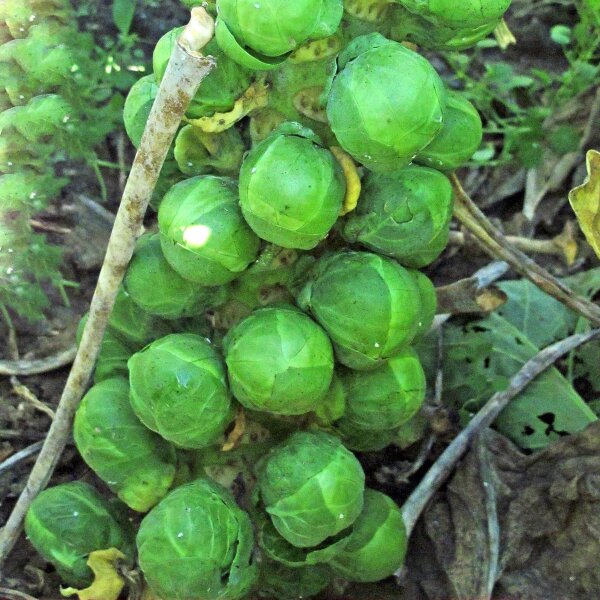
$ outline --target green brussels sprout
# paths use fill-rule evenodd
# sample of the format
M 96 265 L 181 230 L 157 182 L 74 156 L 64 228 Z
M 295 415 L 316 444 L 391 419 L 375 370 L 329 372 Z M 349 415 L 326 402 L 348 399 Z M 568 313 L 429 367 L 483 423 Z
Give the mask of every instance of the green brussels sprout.
M 425 275 L 419 271 L 415 270 L 409 270 L 414 277 L 420 292 L 422 310 L 418 322 L 418 329 L 413 342 L 419 341 L 430 329 L 433 323 L 437 308 L 437 297 L 435 288 L 431 280 Z
M 180 276 L 169 264 L 164 257 L 161 248 L 160 236 L 156 234 L 146 234 L 139 239 L 123 283 L 125 289 L 133 301 L 144 310 L 150 314 L 159 316 L 165 319 L 176 319 L 197 315 L 212 307 L 222 304 L 226 300 L 227 288 L 221 286 L 214 288 L 203 287 Z
M 121 340 L 135 348 L 140 348 L 154 340 L 171 332 L 167 323 L 159 318 L 146 312 L 136 304 L 121 285 L 118 291 L 114 306 L 108 321 L 108 328 Z
M 126 98 L 123 111 L 123 122 L 128 136 L 135 148 L 139 147 L 149 114 L 157 94 L 158 90 L 158 86 L 153 75 L 148 75 L 139 79 L 131 88 Z
M 356 38 L 339 56 L 339 71 L 333 81 L 327 104 L 327 114 L 331 128 L 343 149 L 368 168 L 377 172 L 395 172 L 409 164 L 418 152 L 430 144 L 442 127 L 446 97 L 444 84 L 432 66 L 425 58 L 402 45 L 376 33 Z
M 446 176 L 433 169 L 417 166 L 409 166 L 394 174 L 369 174 L 364 181 L 361 196 L 356 209 L 344 223 L 343 236 L 348 242 L 358 242 L 374 251 L 394 258 L 404 265 L 417 268 L 425 266 L 437 258 L 447 245 L 453 210 L 453 195 L 450 183 Z
M 336 31 L 341 20 L 343 12 L 342 0 L 299 0 L 292 3 L 285 0 L 271 0 L 263 3 L 252 0 L 217 0 L 218 16 L 216 27 L 216 39 L 222 50 L 238 63 L 253 69 L 270 70 L 286 59 L 288 54 L 308 40 L 328 37 Z
M 227 174 L 237 173 L 241 164 L 245 148 L 239 130 L 233 127 L 221 133 L 207 133 L 192 125 L 187 125 L 180 130 L 175 141 L 174 156 L 180 171 L 188 176 L 202 175 L 212 171 Z
M 112 332 L 110 328 L 107 328 L 104 334 L 94 371 L 94 383 L 98 383 L 107 379 L 115 377 L 128 377 L 127 361 L 135 349 L 124 342 Z M 79 345 L 85 324 L 89 315 L 86 313 L 82 318 L 78 326 L 76 337 L 77 345 Z
M 382 450 L 392 444 L 396 437 L 396 429 L 380 430 L 379 431 L 361 428 L 348 419 L 342 418 L 335 423 L 332 433 L 340 438 L 345 446 L 355 452 L 374 452 Z
M 392 34 L 394 39 L 409 40 L 427 48 L 441 50 L 458 50 L 468 48 L 474 45 L 493 31 L 510 5 L 512 0 L 468 0 L 458 3 L 453 3 L 448 0 L 393 0 L 400 5 L 392 16 Z
M 146 512 L 167 493 L 174 479 L 176 459 L 175 449 L 157 435 L 148 430 L 138 419 L 132 410 L 129 399 L 129 386 L 126 378 L 111 378 L 95 385 L 86 393 L 76 413 L 73 429 L 75 444 L 83 459 L 122 501 L 135 511 Z
M 412 348 L 407 348 L 375 370 L 367 372 L 347 372 L 340 375 L 345 394 L 345 410 L 343 418 L 363 429 L 378 431 L 396 429 L 415 415 L 424 401 L 426 384 L 425 375 L 418 356 Z
M 233 280 L 256 259 L 260 241 L 244 221 L 239 207 L 237 185 L 232 179 L 213 176 L 201 176 L 185 180 L 172 187 L 162 200 L 158 213 L 162 250 L 167 261 L 182 277 L 206 286 L 222 285 Z
M 448 92 L 443 128 L 431 143 L 417 154 L 415 161 L 420 164 L 444 171 L 451 171 L 456 169 L 471 158 L 480 146 L 483 134 L 481 118 L 475 107 L 465 98 L 456 92 Z
M 26 536 L 41 556 L 55 567 L 62 580 L 72 586 L 85 587 L 93 581 L 92 570 L 87 566 L 88 555 L 94 551 L 116 548 L 132 560 L 133 546 L 130 532 L 120 521 L 114 508 L 91 486 L 82 482 L 74 482 L 56 486 L 42 491 L 34 500 L 27 513 L 24 524 Z
M 256 234 L 263 239 L 287 248 L 312 249 L 327 235 L 339 216 L 345 193 L 345 180 L 341 167 L 331 152 L 320 145 L 320 139 L 311 131 L 296 123 L 286 123 L 247 154 L 241 167 L 239 188 L 241 209 L 245 219 Z
M 265 458 L 258 475 L 258 487 L 263 505 L 280 535 L 292 545 L 302 548 L 315 546 L 352 525 L 362 509 L 364 484 L 364 473 L 360 464 L 354 455 L 343 446 L 337 438 L 322 432 L 297 432 L 271 451 Z
M 170 493 L 143 518 L 137 537 L 137 546 L 140 567 L 149 586 L 154 593 L 170 600 L 234 600 L 243 598 L 257 579 L 258 570 L 252 559 L 254 542 L 251 522 L 249 516 L 237 506 L 234 499 L 228 491 L 211 481 L 200 479 L 179 487 Z
M 295 307 L 277 306 L 257 310 L 230 330 L 223 342 L 231 390 L 240 403 L 249 409 L 285 415 L 303 414 L 315 409 L 325 397 L 332 380 L 334 361 L 331 343 L 322 328 Z
M 212 115 L 216 112 L 226 112 L 232 109 L 236 100 L 245 92 L 252 82 L 252 73 L 229 58 L 220 48 L 215 40 L 211 40 L 203 50 L 203 53 L 214 57 L 217 65 L 203 80 L 198 91 L 189 104 L 186 114 L 189 118 L 199 118 Z M 157 83 L 161 81 L 176 41 L 184 27 L 178 27 L 164 34 L 157 43 L 153 55 L 153 70 Z
M 329 585 L 332 578 L 331 569 L 326 565 L 311 565 L 302 567 L 292 568 L 275 561 L 264 561 L 260 567 L 260 574 L 258 584 L 258 596 L 278 600 L 298 600 L 315 596 Z
M 364 495 L 364 508 L 354 524 L 347 545 L 332 559 L 331 566 L 335 572 L 351 581 L 362 582 L 375 582 L 393 575 L 403 564 L 407 547 L 407 533 L 400 509 L 390 497 L 378 491 L 366 489 Z
M 373 369 L 411 343 L 417 333 L 419 320 L 422 316 L 421 295 L 415 279 L 410 272 L 391 259 L 366 252 L 341 252 L 319 260 L 313 270 L 313 275 L 301 291 L 297 300 L 300 307 L 312 314 L 316 320 L 326 331 L 333 342 L 338 361 L 352 369 L 363 370 Z
M 216 442 L 223 434 L 233 416 L 224 368 L 220 356 L 208 340 L 193 334 L 171 334 L 156 341 L 135 354 L 128 361 L 130 376 L 130 401 L 134 411 L 144 425 L 181 448 L 204 448 Z

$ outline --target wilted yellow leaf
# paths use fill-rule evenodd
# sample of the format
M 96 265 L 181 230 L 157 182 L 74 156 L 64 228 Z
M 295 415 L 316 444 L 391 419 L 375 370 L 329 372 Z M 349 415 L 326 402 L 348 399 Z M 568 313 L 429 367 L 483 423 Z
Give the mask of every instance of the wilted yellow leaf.
M 578 220 L 580 226 L 588 242 L 595 252 L 598 257 L 600 257 L 600 152 L 593 150 L 589 150 L 586 156 L 586 163 L 588 176 L 583 184 L 573 189 L 569 194 L 569 200 Z
M 263 108 L 267 105 L 268 97 L 268 85 L 263 81 L 255 81 L 235 103 L 233 109 L 227 112 L 218 112 L 211 116 L 207 116 L 195 119 L 188 118 L 184 118 L 185 121 L 200 129 L 205 132 L 212 133 L 219 133 L 228 129 L 240 120 L 256 110 Z
M 340 215 L 345 215 L 352 211 L 356 208 L 361 191 L 361 181 L 355 164 L 350 155 L 343 151 L 340 147 L 335 146 L 330 149 L 342 168 L 346 181 L 346 192 L 342 208 Z
M 124 559 L 125 555 L 115 548 L 96 551 L 90 553 L 87 563 L 94 574 L 94 581 L 89 587 L 81 590 L 70 588 L 61 589 L 61 594 L 66 597 L 78 595 L 79 600 L 117 600 L 124 586 L 124 579 L 118 572 L 116 568 L 116 562 L 120 559 Z

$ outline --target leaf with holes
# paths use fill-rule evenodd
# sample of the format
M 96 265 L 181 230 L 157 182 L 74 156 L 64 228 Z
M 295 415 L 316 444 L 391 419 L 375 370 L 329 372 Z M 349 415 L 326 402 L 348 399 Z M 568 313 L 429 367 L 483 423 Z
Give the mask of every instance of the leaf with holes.
M 506 389 L 510 379 L 540 348 L 532 342 L 526 334 L 505 318 L 497 314 L 492 314 L 483 319 L 466 324 L 451 324 L 444 328 L 443 376 L 445 402 L 459 411 L 463 421 L 467 421 L 496 391 Z M 551 368 L 531 383 L 501 414 L 496 423 L 497 429 L 524 449 L 541 449 L 561 436 L 581 430 L 596 419 L 595 415 L 562 374 L 555 368 Z M 435 377 L 435 370 L 432 366 L 437 340 L 431 334 L 420 346 L 419 351 L 429 377 Z

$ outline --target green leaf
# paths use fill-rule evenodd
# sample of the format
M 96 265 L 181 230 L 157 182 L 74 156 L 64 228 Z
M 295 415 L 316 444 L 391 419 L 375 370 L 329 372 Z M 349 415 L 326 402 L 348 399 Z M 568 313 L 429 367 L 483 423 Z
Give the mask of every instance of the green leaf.
M 514 280 L 500 283 L 498 287 L 508 295 L 508 301 L 496 312 L 527 337 L 532 344 L 538 348 L 542 348 L 569 335 L 575 326 L 577 319 L 576 315 L 557 300 L 542 291 L 534 284 L 527 280 Z
M 468 421 L 495 392 L 506 389 L 510 379 L 540 349 L 520 331 L 506 319 L 496 313 L 485 318 L 462 326 L 451 324 L 444 328 L 444 353 L 443 360 L 444 400 L 461 413 L 463 421 Z M 535 450 L 542 448 L 563 435 L 581 430 L 596 419 L 595 415 L 561 373 L 555 368 L 551 368 L 534 380 L 501 414 L 496 423 L 497 429 L 523 448 Z M 435 336 L 429 336 L 418 349 L 429 377 L 436 375 L 432 366 L 436 343 Z
M 129 32 L 135 12 L 137 0 L 113 0 L 112 9 L 112 15 L 114 23 L 122 35 L 127 35 Z
M 556 43 L 560 45 L 568 45 L 571 41 L 571 28 L 565 25 L 558 24 L 552 27 L 550 32 L 550 36 L 552 40 Z

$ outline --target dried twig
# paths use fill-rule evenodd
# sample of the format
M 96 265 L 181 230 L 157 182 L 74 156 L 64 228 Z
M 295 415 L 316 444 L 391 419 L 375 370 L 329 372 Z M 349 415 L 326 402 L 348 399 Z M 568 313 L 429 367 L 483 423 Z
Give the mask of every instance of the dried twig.
M 523 253 L 516 249 L 508 243 L 504 235 L 488 220 L 463 189 L 457 177 L 453 174 L 451 178 L 455 193 L 455 216 L 474 236 L 480 245 L 492 256 L 506 262 L 519 273 L 531 281 L 541 289 L 561 302 L 574 311 L 585 317 L 595 326 L 600 326 L 600 307 L 583 297 L 577 295 L 567 286 Z
M 547 347 L 527 362 L 511 380 L 507 390 L 495 393 L 444 451 L 417 486 L 403 506 L 402 511 L 407 530 L 410 534 L 423 510 L 435 493 L 450 475 L 458 461 L 466 451 L 478 433 L 492 424 L 505 407 L 540 374 L 562 356 L 593 339 L 600 337 L 600 328 L 587 333 L 573 335 Z
M 30 595 L 24 592 L 13 590 L 6 588 L 0 588 L 0 598 L 8 600 L 38 600 Z
M 27 386 L 23 384 L 13 375 L 10 379 L 13 391 L 15 394 L 29 403 L 36 409 L 44 413 L 52 419 L 54 419 L 55 415 L 54 411 L 50 407 L 40 400 L 37 397 Z
M 40 451 L 43 445 L 43 440 L 36 442 L 13 454 L 1 463 L 0 464 L 0 475 L 12 468 L 19 463 Z
M 563 232 L 551 239 L 535 239 L 518 236 L 505 236 L 506 241 L 517 249 L 527 254 L 544 254 L 559 257 L 569 266 L 573 264 L 577 256 L 578 250 L 578 246 L 575 237 L 576 232 L 574 223 L 568 220 L 563 231 Z M 450 231 L 449 243 L 453 245 L 465 246 L 469 244 L 470 236 L 461 231 Z
M 0 361 L 0 376 L 25 376 L 44 373 L 61 368 L 72 363 L 77 352 L 76 345 L 55 355 L 39 359 L 28 360 L 24 359 L 18 360 L 4 360 Z
M 72 369 L 67 380 L 53 423 L 26 485 L 0 535 L 0 565 L 4 561 L 17 540 L 24 517 L 32 501 L 46 485 L 66 444 L 73 416 L 87 385 L 100 348 L 101 342 L 118 289 L 132 254 L 135 242 L 140 230 L 145 212 L 166 155 L 190 100 L 196 92 L 202 80 L 214 66 L 214 60 L 198 53 L 212 38 L 215 24 L 204 8 L 197 7 L 192 10 L 192 18 L 174 48 L 150 115 L 124 191 L 90 308 L 89 315 Z

